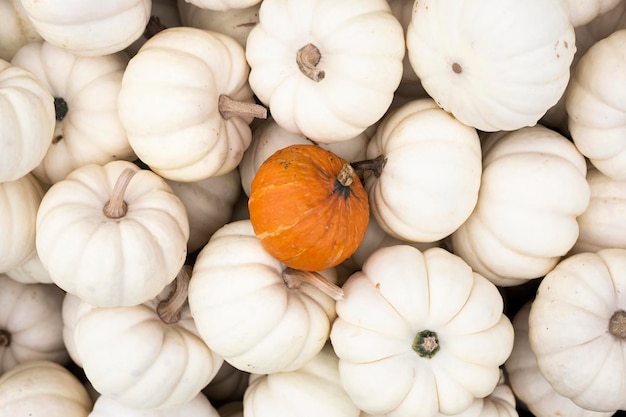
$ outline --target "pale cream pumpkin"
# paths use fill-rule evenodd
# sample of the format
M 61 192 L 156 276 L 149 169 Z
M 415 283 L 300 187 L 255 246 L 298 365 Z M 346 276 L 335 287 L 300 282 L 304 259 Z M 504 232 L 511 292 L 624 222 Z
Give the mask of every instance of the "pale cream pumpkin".
M 43 283 L 48 284 L 53 283 L 48 272 L 43 265 L 35 249 L 27 259 L 15 267 L 5 272 L 7 276 L 18 282 L 30 284 L 31 283 Z
M 199 393 L 197 396 L 187 402 L 174 406 L 168 407 L 164 409 L 153 409 L 145 410 L 128 407 L 106 396 L 100 396 L 95 402 L 92 410 L 88 417 L 221 417 L 217 410 L 213 406 L 206 397 Z
M 250 123 L 253 117 L 247 111 L 259 112 L 256 116 L 265 117 L 266 109 L 253 103 L 253 94 L 248 83 L 249 68 L 241 45 L 227 35 L 190 27 L 176 27 L 163 30 L 147 41 L 129 63 L 123 77 L 121 90 L 119 94 L 119 115 L 128 134 L 130 144 L 141 160 L 162 177 L 176 181 L 195 181 L 224 174 L 236 168 L 251 139 Z M 244 113 L 237 105 L 243 103 Z
M 609 12 L 614 8 L 618 6 L 621 0 L 567 0 L 565 1 L 569 14 L 569 18 L 575 28 L 586 24 L 596 18 Z
M 241 193 L 240 175 L 237 169 L 233 170 L 220 176 L 216 176 L 193 182 L 178 182 L 165 179 L 166 183 L 171 187 L 175 195 L 179 197 L 186 209 L 189 223 L 190 234 L 187 246 L 188 253 L 192 253 L 202 248 L 208 241 L 214 232 L 230 221 L 233 212 L 233 208 Z
M 13 181 L 0 182 L 0 220 L 0 228 L 3 232 L 3 237 L 0 241 L 0 272 L 6 272 L 26 262 L 35 250 L 35 221 L 39 207 L 44 194 L 43 188 L 33 175 L 29 173 Z
M 590 189 L 585 177 L 587 168 L 585 160 L 572 143 L 561 135 L 542 126 L 538 125 L 509 132 L 500 132 L 487 135 L 483 142 L 483 170 L 479 195 L 475 209 L 463 225 L 451 235 L 450 241 L 453 252 L 463 258 L 477 272 L 501 286 L 512 286 L 546 275 L 572 247 L 578 238 L 579 230 L 576 218 L 588 207 L 590 196 Z
M 181 21 L 184 26 L 194 27 L 223 33 L 235 39 L 241 46 L 245 48 L 248 35 L 252 29 L 258 22 L 258 11 L 261 5 L 261 1 L 256 2 L 246 7 L 231 8 L 223 10 L 219 10 L 199 7 L 193 3 L 186 0 L 177 0 L 176 2 Z
M 338 359 L 331 346 L 327 344 L 318 354 L 300 368 L 287 372 L 279 372 L 268 375 L 253 374 L 250 378 L 250 384 L 246 390 L 243 400 L 243 407 L 246 417 L 281 416 L 316 417 L 322 416 L 329 417 L 359 417 L 360 411 L 343 389 L 338 368 Z
M 0 375 L 20 363 L 32 360 L 48 360 L 64 364 L 68 362 L 69 356 L 64 344 L 61 331 L 63 324 L 61 313 L 62 301 L 65 293 L 55 285 L 49 284 L 25 284 L 17 282 L 5 275 L 0 274 Z
M 316 0 L 295 3 L 284 0 L 263 0 L 259 12 L 259 22 L 249 34 L 246 45 L 246 56 L 251 67 L 250 84 L 260 101 L 269 106 L 271 114 L 279 125 L 290 132 L 299 133 L 316 142 L 329 143 L 350 139 L 359 134 L 382 117 L 389 107 L 402 75 L 402 62 L 405 47 L 402 26 L 391 13 L 388 2 L 384 0 L 363 1 L 357 0 Z
M 69 355 L 73 362 L 82 368 L 82 363 L 78 355 L 74 338 L 74 330 L 79 317 L 95 307 L 83 301 L 79 297 L 69 293 L 66 293 L 62 302 L 61 310 L 63 325 L 62 336 L 64 344 Z
M 53 44 L 68 50 L 77 55 L 100 56 L 120 51 L 129 45 L 143 33 L 151 12 L 151 0 L 121 0 L 113 2 L 74 0 L 70 2 L 63 0 L 20 0 L 28 17 L 41 37 Z
M 622 86 L 626 86 L 626 78 L 623 74 L 626 67 L 626 55 L 623 50 L 626 39 L 626 29 L 621 29 L 594 44 L 582 57 L 576 67 L 566 94 L 566 107 L 568 115 L 568 125 L 573 141 L 582 154 L 586 156 L 596 168 L 609 177 L 617 179 L 626 179 L 626 108 L 623 103 Z
M 626 408 L 626 374 L 623 366 L 626 356 L 623 345 L 626 338 L 626 314 L 624 310 L 626 303 L 626 249 L 603 249 L 595 253 L 587 252 L 574 255 L 563 260 L 550 271 L 541 282 L 530 310 L 528 322 L 528 334 L 530 346 L 535 355 L 540 372 L 557 393 L 570 399 L 579 407 L 600 412 L 609 412 Z
M 317 275 L 291 270 L 267 253 L 255 235 L 249 219 L 227 224 L 214 233 L 207 245 L 200 251 L 195 262 L 189 289 L 189 306 L 199 332 L 206 344 L 233 366 L 246 372 L 265 373 L 294 370 L 303 365 L 320 351 L 328 337 L 331 323 L 335 316 L 335 300 L 306 280 L 326 281 Z M 324 272 L 334 274 L 332 268 Z M 331 282 L 335 277 L 330 275 Z
M 75 375 L 61 365 L 51 361 L 39 360 L 23 362 L 0 376 L 0 415 L 14 417 L 87 417 L 92 407 L 92 401 L 85 388 Z
M 553 417 L 557 416 L 578 417 L 611 417 L 615 411 L 599 412 L 587 410 L 578 406 L 568 398 L 563 396 L 556 392 L 544 377 L 538 367 L 535 355 L 531 348 L 528 338 L 528 319 L 532 301 L 528 301 L 516 313 L 512 321 L 515 334 L 513 349 L 510 356 L 504 365 L 511 388 L 520 402 L 521 407 L 530 411 L 537 417 Z
M 483 131 L 515 130 L 522 127 L 535 125 L 547 110 L 555 105 L 565 90 L 570 76 L 569 68 L 576 50 L 574 29 L 569 19 L 568 10 L 562 0 L 529 0 L 520 2 L 515 0 L 421 0 L 415 4 L 406 37 L 409 60 L 427 93 L 444 109 L 452 113 L 462 122 Z
M 42 161 L 50 145 L 53 135 L 55 122 L 54 99 L 40 79 L 30 71 L 0 59 L 0 112 L 3 122 L 0 131 L 0 182 L 17 180 L 31 171 Z
M 0 15 L 3 16 L 3 24 L 0 28 L 0 59 L 10 61 L 17 50 L 27 43 L 43 40 L 30 21 L 22 5 L 20 0 L 0 0 Z
M 500 377 L 499 368 L 510 354 L 513 343 L 513 327 L 503 312 L 503 300 L 495 285 L 473 271 L 464 260 L 441 248 L 432 248 L 422 252 L 408 245 L 396 245 L 375 250 L 368 258 L 361 271 L 354 273 L 343 286 L 344 299 L 336 302 L 337 317 L 333 323 L 330 338 L 339 359 L 339 372 L 343 387 L 358 407 L 364 412 L 399 417 L 434 417 L 438 412 L 447 415 L 461 412 L 469 407 L 475 399 L 487 396 L 496 388 Z
M 223 360 L 208 347 L 199 336 L 189 310 L 185 297 L 189 278 L 187 272 L 182 271 L 172 287 L 168 287 L 156 298 L 136 306 L 88 308 L 82 311 L 78 306 L 78 317 L 74 329 L 74 340 L 77 354 L 87 378 L 98 392 L 130 408 L 147 410 L 181 405 L 195 398 L 218 372 Z
M 54 132 L 46 155 L 33 172 L 40 181 L 49 184 L 58 182 L 73 170 L 89 163 L 101 164 L 120 159 L 132 160 L 136 158 L 129 144 L 125 130 L 118 116 L 117 98 L 120 90 L 122 77 L 129 58 L 124 52 L 96 57 L 79 57 L 48 42 L 38 42 L 26 45 L 19 50 L 12 60 L 12 64 L 27 69 L 36 75 L 54 98 L 56 121 Z
M 387 115 L 377 129 L 367 148 L 367 159 L 373 159 L 382 156 L 385 161 L 378 175 L 366 175 L 365 186 L 368 192 L 372 215 L 384 231 L 398 239 L 415 242 L 434 242 L 451 234 L 469 217 L 477 201 L 482 172 L 481 148 L 478 134 L 474 128 L 465 125 L 443 110 L 431 99 L 420 99 L 408 102 Z
M 189 226 L 185 207 L 164 180 L 150 170 L 142 170 L 133 163 L 125 161 L 113 161 L 103 165 L 85 165 L 73 171 L 64 179 L 53 185 L 46 193 L 37 212 L 36 248 L 43 265 L 48 271 L 52 280 L 63 289 L 96 306 L 128 306 L 140 304 L 155 297 L 175 278 L 186 258 Z

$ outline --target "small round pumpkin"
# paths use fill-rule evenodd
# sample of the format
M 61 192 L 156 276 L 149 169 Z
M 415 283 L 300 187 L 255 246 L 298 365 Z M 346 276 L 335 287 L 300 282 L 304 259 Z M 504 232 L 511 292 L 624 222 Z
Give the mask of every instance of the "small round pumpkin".
M 255 233 L 266 251 L 291 268 L 312 271 L 322 270 L 339 264 L 354 252 L 363 238 L 369 219 L 369 206 L 367 194 L 360 180 L 349 163 L 333 153 L 313 145 L 291 145 L 272 154 L 259 168 L 252 182 L 249 203 L 250 219 Z

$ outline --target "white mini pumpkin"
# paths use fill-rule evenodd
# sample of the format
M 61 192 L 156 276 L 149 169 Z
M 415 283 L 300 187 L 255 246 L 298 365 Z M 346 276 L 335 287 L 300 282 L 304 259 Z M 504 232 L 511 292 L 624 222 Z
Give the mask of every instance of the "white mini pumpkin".
M 613 8 L 617 7 L 621 0 L 566 0 L 570 20 L 575 27 L 583 26 L 591 21 L 595 18 L 610 12 Z
M 441 248 L 432 248 L 422 252 L 408 245 L 396 245 L 379 249 L 372 253 L 359 272 L 354 273 L 343 286 L 344 299 L 336 302 L 337 318 L 333 323 L 330 337 L 333 347 L 339 358 L 339 372 L 343 387 L 358 407 L 367 413 L 403 417 L 434 417 L 438 412 L 447 415 L 461 412 L 469 407 L 476 398 L 484 397 L 493 392 L 500 378 L 499 368 L 510 354 L 513 343 L 513 327 L 503 312 L 503 300 L 495 285 L 475 272 L 460 258 Z
M 167 288 L 156 298 L 139 305 L 124 307 L 77 307 L 78 317 L 75 324 L 73 337 L 77 354 L 88 380 L 99 393 L 129 408 L 147 410 L 159 408 L 163 409 L 184 404 L 196 397 L 218 372 L 223 360 L 208 347 L 199 336 L 185 298 L 189 277 L 184 270 L 172 286 Z
M 31 22 L 42 38 L 77 55 L 99 56 L 117 52 L 128 46 L 142 34 L 150 16 L 152 0 L 119 0 L 111 2 L 76 0 L 20 0 Z
M 626 373 L 623 366 L 626 359 L 624 345 L 626 335 L 626 249 L 603 249 L 595 253 L 587 252 L 574 255 L 562 260 L 541 282 L 530 310 L 528 322 L 528 334 L 530 346 L 535 355 L 540 372 L 557 393 L 570 399 L 579 407 L 600 412 L 609 412 L 626 408 Z
M 259 12 L 259 22 L 249 34 L 246 45 L 246 56 L 251 67 L 250 84 L 260 101 L 267 105 L 276 122 L 287 131 L 299 133 L 316 142 L 329 143 L 350 139 L 359 134 L 382 117 L 389 107 L 402 75 L 402 62 L 405 47 L 402 26 L 391 13 L 388 2 L 383 0 L 314 0 L 296 3 L 283 0 L 263 0 Z
M 95 57 L 85 57 L 77 56 L 48 42 L 36 42 L 24 46 L 18 51 L 11 62 L 34 73 L 54 98 L 56 121 L 54 132 L 46 155 L 32 173 L 41 181 L 48 184 L 57 183 L 73 170 L 89 163 L 102 164 L 119 159 L 133 160 L 135 156 L 128 141 L 126 132 L 119 119 L 117 101 L 123 74 L 129 58 L 124 52 Z
M 249 68 L 241 45 L 227 35 L 190 27 L 176 27 L 163 30 L 147 41 L 129 63 L 123 77 L 121 90 L 119 94 L 119 115 L 128 134 L 130 144 L 139 158 L 155 172 L 167 179 L 190 182 L 224 174 L 236 168 L 251 139 L 250 121 L 254 118 L 248 113 L 231 113 L 228 107 L 232 101 L 260 111 L 259 117 L 265 117 L 266 110 L 253 103 L 253 94 L 248 83 Z
M 3 24 L 0 28 L 0 59 L 10 61 L 17 50 L 27 43 L 43 40 L 30 21 L 22 5 L 20 0 L 0 0 L 0 15 L 3 16 Z
M 624 45 L 626 41 L 626 29 L 621 29 L 594 44 L 580 59 L 572 76 L 572 80 L 567 90 L 565 101 L 568 117 L 568 125 L 573 141 L 582 154 L 586 156 L 596 168 L 606 175 L 615 179 L 626 179 L 626 107 L 623 102 L 625 96 L 622 86 L 626 86 L 626 76 L 621 75 L 626 71 L 626 55 Z
M 483 131 L 513 130 L 527 126 L 533 126 L 559 99 L 565 90 L 570 76 L 569 68 L 576 50 L 574 29 L 569 19 L 568 10 L 562 0 L 422 0 L 415 3 L 406 38 L 409 60 L 427 93 L 444 109 L 452 113 L 462 122 Z
M 145 410 L 128 407 L 106 396 L 100 396 L 94 403 L 93 408 L 88 417 L 221 417 L 217 410 L 213 406 L 203 394 L 199 394 L 189 401 L 181 404 L 161 409 L 153 409 Z
M 42 360 L 24 362 L 14 367 L 0 376 L 0 415 L 9 417 L 87 417 L 93 404 L 86 389 L 76 376 L 63 366 L 55 362 Z
M 9 270 L 5 271 L 6 275 L 16 281 L 23 283 L 43 283 L 48 284 L 53 283 L 48 272 L 43 265 L 35 249 L 27 258 L 18 265 Z
M 42 200 L 37 213 L 36 247 L 40 258 L 55 284 L 95 306 L 107 306 L 136 305 L 154 298 L 176 277 L 186 258 L 189 226 L 185 207 L 164 180 L 150 170 L 142 170 L 133 163 L 125 161 L 113 161 L 103 165 L 85 165 L 73 171 L 64 179 L 51 186 Z
M 579 231 L 576 219 L 587 207 L 590 197 L 590 189 L 585 177 L 587 168 L 585 160 L 572 143 L 561 135 L 542 126 L 538 125 L 509 132 L 499 132 L 488 135 L 483 142 L 483 170 L 478 200 L 475 209 L 463 225 L 451 235 L 450 241 L 453 252 L 463 258 L 477 272 L 501 286 L 512 286 L 546 275 L 572 247 L 578 238 Z
M 32 360 L 50 360 L 64 365 L 68 362 L 69 357 L 63 341 L 62 334 L 63 323 L 61 313 L 62 301 L 65 293 L 55 285 L 49 284 L 24 284 L 15 281 L 5 275 L 0 274 L 0 375 L 20 363 Z
M 335 317 L 335 300 L 314 286 L 300 280 L 301 273 L 291 270 L 267 253 L 256 236 L 248 219 L 227 224 L 214 233 L 207 245 L 200 251 L 195 262 L 189 289 L 189 306 L 199 332 L 206 344 L 233 366 L 243 371 L 255 373 L 269 373 L 294 370 L 303 365 L 321 350 L 328 337 L 332 321 Z
M 454 232 L 470 215 L 477 201 L 481 179 L 482 165 L 481 147 L 478 134 L 474 128 L 465 125 L 443 110 L 431 98 L 409 101 L 387 115 L 377 129 L 367 148 L 367 159 L 373 159 L 382 156 L 385 162 L 380 171 L 373 175 L 366 175 L 365 182 L 372 214 L 382 229 L 393 237 L 412 242 L 432 242 L 440 240 Z
M 2 117 L 2 122 L 0 130 L 0 182 L 17 180 L 32 171 L 44 158 L 52 140 L 55 124 L 54 99 L 42 81 L 32 72 L 0 59 L 0 94 L 2 98 L 0 105 L 0 113 Z

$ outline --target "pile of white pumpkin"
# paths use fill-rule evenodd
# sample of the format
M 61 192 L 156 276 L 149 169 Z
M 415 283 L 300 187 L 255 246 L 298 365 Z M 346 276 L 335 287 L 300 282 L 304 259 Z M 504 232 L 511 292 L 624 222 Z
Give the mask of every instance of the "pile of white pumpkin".
M 370 417 L 503 416 L 610 416 L 626 408 L 626 4 L 618 0 L 88 0 L 0 0 L 0 369 L 0 416 Z M 384 155 L 387 160 L 380 176 L 364 176 L 372 213 L 363 243 L 347 261 L 320 272 L 344 292 L 333 298 L 266 253 L 253 232 L 246 209 L 250 184 L 260 164 L 274 151 L 296 143 L 321 145 L 351 162 Z M 520 309 L 506 310 L 506 293 L 535 283 Z

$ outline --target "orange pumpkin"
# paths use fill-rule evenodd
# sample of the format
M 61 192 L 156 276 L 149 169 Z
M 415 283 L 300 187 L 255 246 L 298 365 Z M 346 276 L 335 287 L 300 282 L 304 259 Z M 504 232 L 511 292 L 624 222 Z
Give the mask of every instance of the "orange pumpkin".
M 291 268 L 309 271 L 317 271 L 337 265 L 347 258 L 356 250 L 364 235 L 369 219 L 369 206 L 367 193 L 351 165 L 345 160 L 331 152 L 314 145 L 291 145 L 274 153 L 260 166 L 252 182 L 249 203 L 250 220 L 256 234 L 266 251 Z

